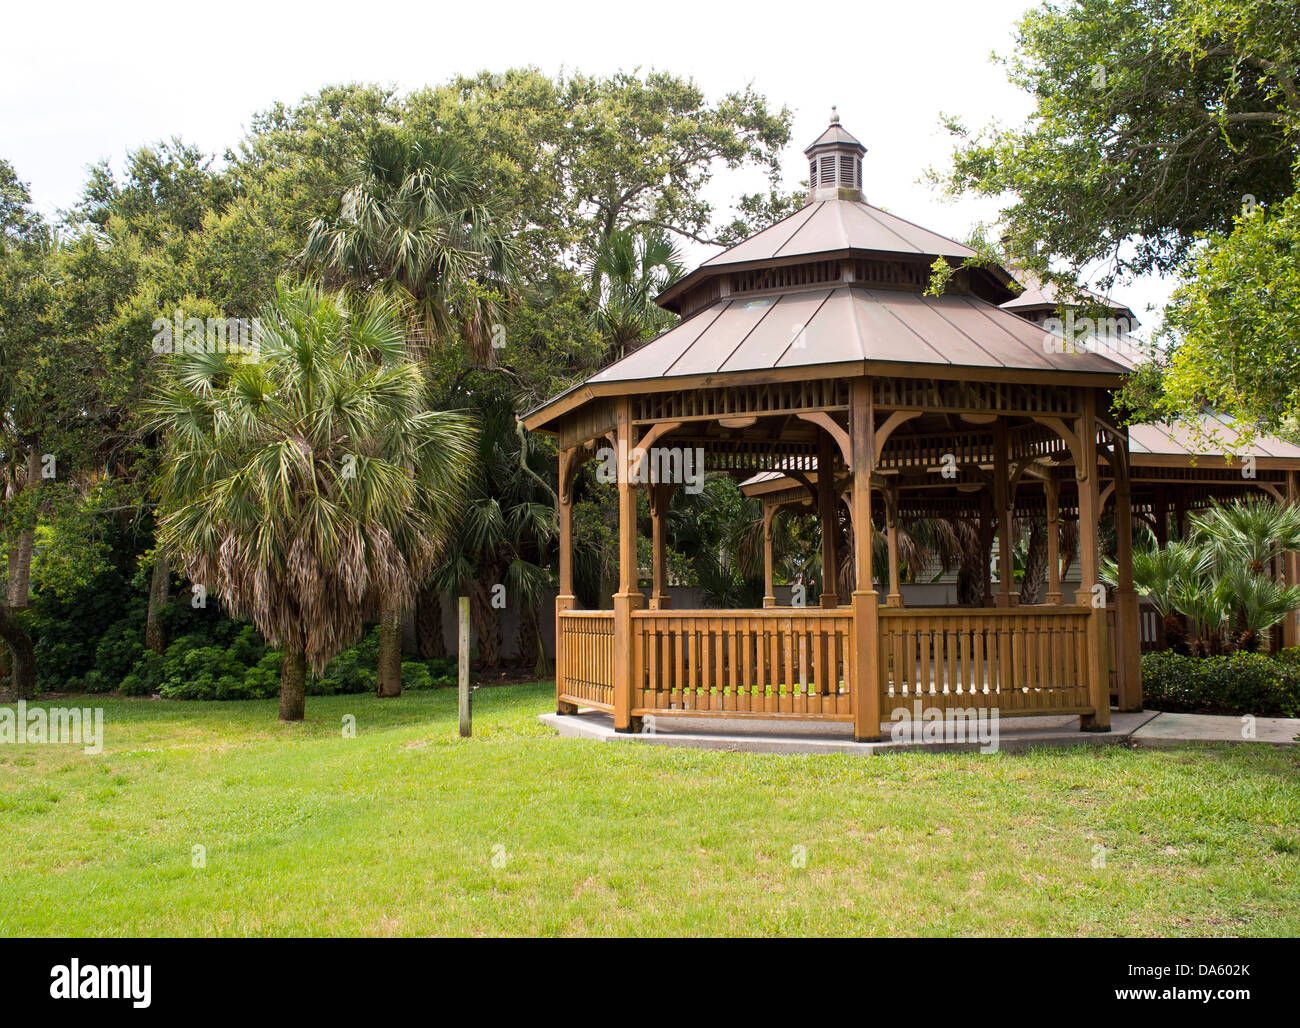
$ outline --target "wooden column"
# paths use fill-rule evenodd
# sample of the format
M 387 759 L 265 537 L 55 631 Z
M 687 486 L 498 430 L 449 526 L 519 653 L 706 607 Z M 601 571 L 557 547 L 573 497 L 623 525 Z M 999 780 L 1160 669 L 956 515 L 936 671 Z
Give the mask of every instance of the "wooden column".
M 572 555 L 572 516 L 573 486 L 578 468 L 576 447 L 560 451 L 557 496 L 558 503 L 559 587 L 555 605 L 555 637 L 556 709 L 558 714 L 577 714 L 578 705 L 559 699 L 564 688 L 566 663 L 561 626 L 561 613 L 577 608 L 577 600 L 574 594 Z
M 834 442 L 829 433 L 823 430 L 818 436 L 818 476 L 817 480 L 818 504 L 822 535 L 823 588 L 820 605 L 824 608 L 838 607 L 838 529 L 837 500 L 834 487 Z
M 1095 602 L 1093 587 L 1097 582 L 1098 552 L 1098 514 L 1099 510 L 1096 412 L 1096 399 L 1094 390 L 1084 390 L 1082 416 L 1075 421 L 1076 445 L 1074 452 L 1079 501 L 1078 556 L 1081 579 L 1075 602 L 1089 609 L 1086 652 L 1084 656 L 1084 667 L 1094 714 L 1082 716 L 1080 726 L 1083 731 L 1110 731 L 1109 680 L 1107 662 L 1102 658 L 1107 644 L 1105 606 Z
M 1005 417 L 999 416 L 994 426 L 995 446 L 994 473 L 994 503 L 998 526 L 999 565 L 999 582 L 995 601 L 998 608 L 1013 606 L 1014 564 L 1014 553 L 1013 549 L 1008 442 Z
M 896 476 L 892 476 L 884 491 L 886 515 L 886 531 L 889 567 L 889 589 L 885 604 L 890 607 L 900 607 L 904 606 L 901 592 L 898 541 L 898 512 L 899 506 L 898 485 Z
M 619 513 L 619 575 L 618 590 L 614 595 L 613 681 L 615 731 L 631 732 L 639 729 L 638 719 L 632 716 L 636 670 L 635 651 L 635 636 L 632 612 L 643 607 L 643 598 L 637 586 L 637 493 L 632 474 L 632 454 L 636 446 L 635 429 L 632 424 L 630 398 L 622 398 L 618 403 L 616 422 Z
M 671 609 L 671 599 L 667 592 L 666 575 L 666 517 L 672 494 L 675 488 L 673 484 L 656 484 L 649 487 L 652 523 L 653 584 L 649 605 L 651 609 Z
M 1300 555 L 1295 551 L 1288 551 L 1283 554 L 1283 579 L 1285 584 L 1289 586 L 1300 583 Z M 1298 627 L 1296 612 L 1289 612 L 1282 622 L 1282 646 L 1289 647 L 1300 644 L 1300 627 Z M 1300 471 L 1286 471 L 1286 493 L 1288 502 L 1292 504 L 1300 503 Z
M 1114 443 L 1112 474 L 1115 482 L 1115 518 L 1117 542 L 1116 643 L 1117 704 L 1120 711 L 1137 711 L 1142 709 L 1141 668 L 1141 634 L 1138 596 L 1133 582 L 1133 539 L 1131 485 L 1128 465 L 1127 433 Z
M 1061 585 L 1060 558 L 1059 486 L 1049 469 L 1048 476 L 1044 481 L 1048 558 L 1048 587 L 1046 602 L 1051 605 L 1061 605 L 1063 601 Z
M 850 422 L 852 462 L 852 517 L 854 546 L 855 586 L 852 595 L 852 608 L 854 620 L 853 651 L 851 655 L 851 688 L 854 717 L 854 736 L 858 741 L 879 740 L 881 725 L 881 699 L 877 657 L 878 637 L 878 599 L 872 575 L 872 527 L 870 481 L 874 463 L 874 419 L 869 378 L 852 379 Z
M 763 601 L 763 608 L 772 608 L 776 606 L 776 598 L 774 592 L 774 542 L 773 538 L 774 520 L 778 508 L 773 504 L 765 503 L 763 520 L 764 560 L 764 584 L 765 591 Z

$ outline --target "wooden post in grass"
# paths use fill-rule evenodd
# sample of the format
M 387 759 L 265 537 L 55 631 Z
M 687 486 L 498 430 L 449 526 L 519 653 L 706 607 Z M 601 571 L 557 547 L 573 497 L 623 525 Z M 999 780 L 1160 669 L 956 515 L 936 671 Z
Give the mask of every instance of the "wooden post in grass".
M 471 736 L 471 699 L 469 677 L 470 632 L 469 598 L 462 595 L 459 599 L 458 610 L 458 653 L 459 657 L 458 678 L 459 735 L 465 739 Z

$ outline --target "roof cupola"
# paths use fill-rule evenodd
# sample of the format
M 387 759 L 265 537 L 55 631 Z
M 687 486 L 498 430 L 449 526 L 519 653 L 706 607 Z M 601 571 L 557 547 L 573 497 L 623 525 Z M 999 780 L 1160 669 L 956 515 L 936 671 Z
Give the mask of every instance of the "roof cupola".
M 834 199 L 862 200 L 862 159 L 867 151 L 861 143 L 841 126 L 837 109 L 833 106 L 830 122 L 826 130 L 804 151 L 809 161 L 809 186 L 808 203 Z

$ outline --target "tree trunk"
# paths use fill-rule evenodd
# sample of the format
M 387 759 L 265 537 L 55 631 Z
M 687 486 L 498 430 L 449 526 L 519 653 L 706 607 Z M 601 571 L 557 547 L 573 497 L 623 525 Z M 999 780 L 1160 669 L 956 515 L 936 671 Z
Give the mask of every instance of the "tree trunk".
M 417 594 L 415 623 L 417 647 L 420 656 L 425 659 L 443 658 L 447 656 L 446 641 L 443 626 L 441 595 L 433 585 L 426 585 Z
M 18 533 L 17 544 L 10 547 L 10 556 L 8 590 L 8 606 L 13 609 L 23 609 L 29 605 L 30 589 L 30 570 L 33 548 L 34 532 L 28 528 Z
M 1024 605 L 1040 604 L 1043 600 L 1043 589 L 1047 568 L 1047 536 L 1045 520 L 1035 516 L 1031 522 L 1020 594 L 1020 603 Z
M 401 676 L 402 643 L 401 634 L 401 610 L 386 600 L 381 603 L 379 622 L 379 644 L 377 662 L 377 695 L 382 698 L 400 697 L 402 687 Z
M 541 662 L 541 652 L 539 626 L 539 620 L 536 611 L 528 610 L 521 613 L 518 629 L 517 650 L 520 665 L 530 671 L 534 671 Z
M 16 547 L 11 543 L 9 556 L 8 605 L 14 609 L 23 609 L 29 605 L 30 589 L 30 572 L 34 541 L 34 526 L 19 530 Z M 40 483 L 40 463 L 37 444 L 33 443 L 29 455 L 25 489 L 35 489 Z
M 25 628 L 7 606 L 0 604 L 0 636 L 8 645 L 12 656 L 11 691 L 15 699 L 32 699 L 35 695 L 35 660 L 33 643 Z
M 1186 623 L 1183 615 L 1176 612 L 1172 612 L 1163 618 L 1164 636 L 1167 647 L 1177 653 L 1187 654 L 1189 650 L 1187 639 Z
M 304 653 L 285 648 L 281 678 L 279 713 L 279 720 L 286 722 L 302 721 L 305 713 L 306 662 Z
M 169 598 L 170 578 L 170 568 L 165 549 L 159 545 L 155 550 L 148 601 L 145 640 L 145 647 L 160 654 L 164 652 L 167 644 L 165 627 L 162 621 L 162 612 Z
M 470 592 L 471 606 L 471 614 L 477 630 L 480 667 L 484 669 L 492 669 L 500 666 L 501 656 L 502 632 L 499 611 L 492 607 L 490 600 L 490 588 L 477 581 L 472 584 Z M 497 576 L 493 575 L 491 579 L 495 583 Z

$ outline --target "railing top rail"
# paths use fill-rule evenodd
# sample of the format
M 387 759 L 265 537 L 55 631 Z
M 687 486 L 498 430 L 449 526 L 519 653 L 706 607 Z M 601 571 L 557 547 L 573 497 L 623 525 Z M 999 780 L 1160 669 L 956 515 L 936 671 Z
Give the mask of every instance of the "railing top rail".
M 1033 617 L 1048 618 L 1056 616 L 1089 614 L 1093 608 L 1082 605 L 1027 605 L 1005 608 L 939 607 L 930 608 L 896 607 L 880 607 L 878 613 L 881 618 L 905 618 L 910 617 L 965 618 Z
M 559 616 L 563 618 L 613 618 L 614 614 L 613 610 L 585 610 L 571 609 L 559 612 Z
M 852 618 L 852 608 L 846 606 L 837 608 L 805 607 L 807 608 L 784 607 L 753 609 L 675 609 L 639 609 L 632 612 L 633 618 L 673 618 L 677 617 L 696 618 L 721 618 L 734 617 L 780 619 L 795 617 L 820 618 Z

